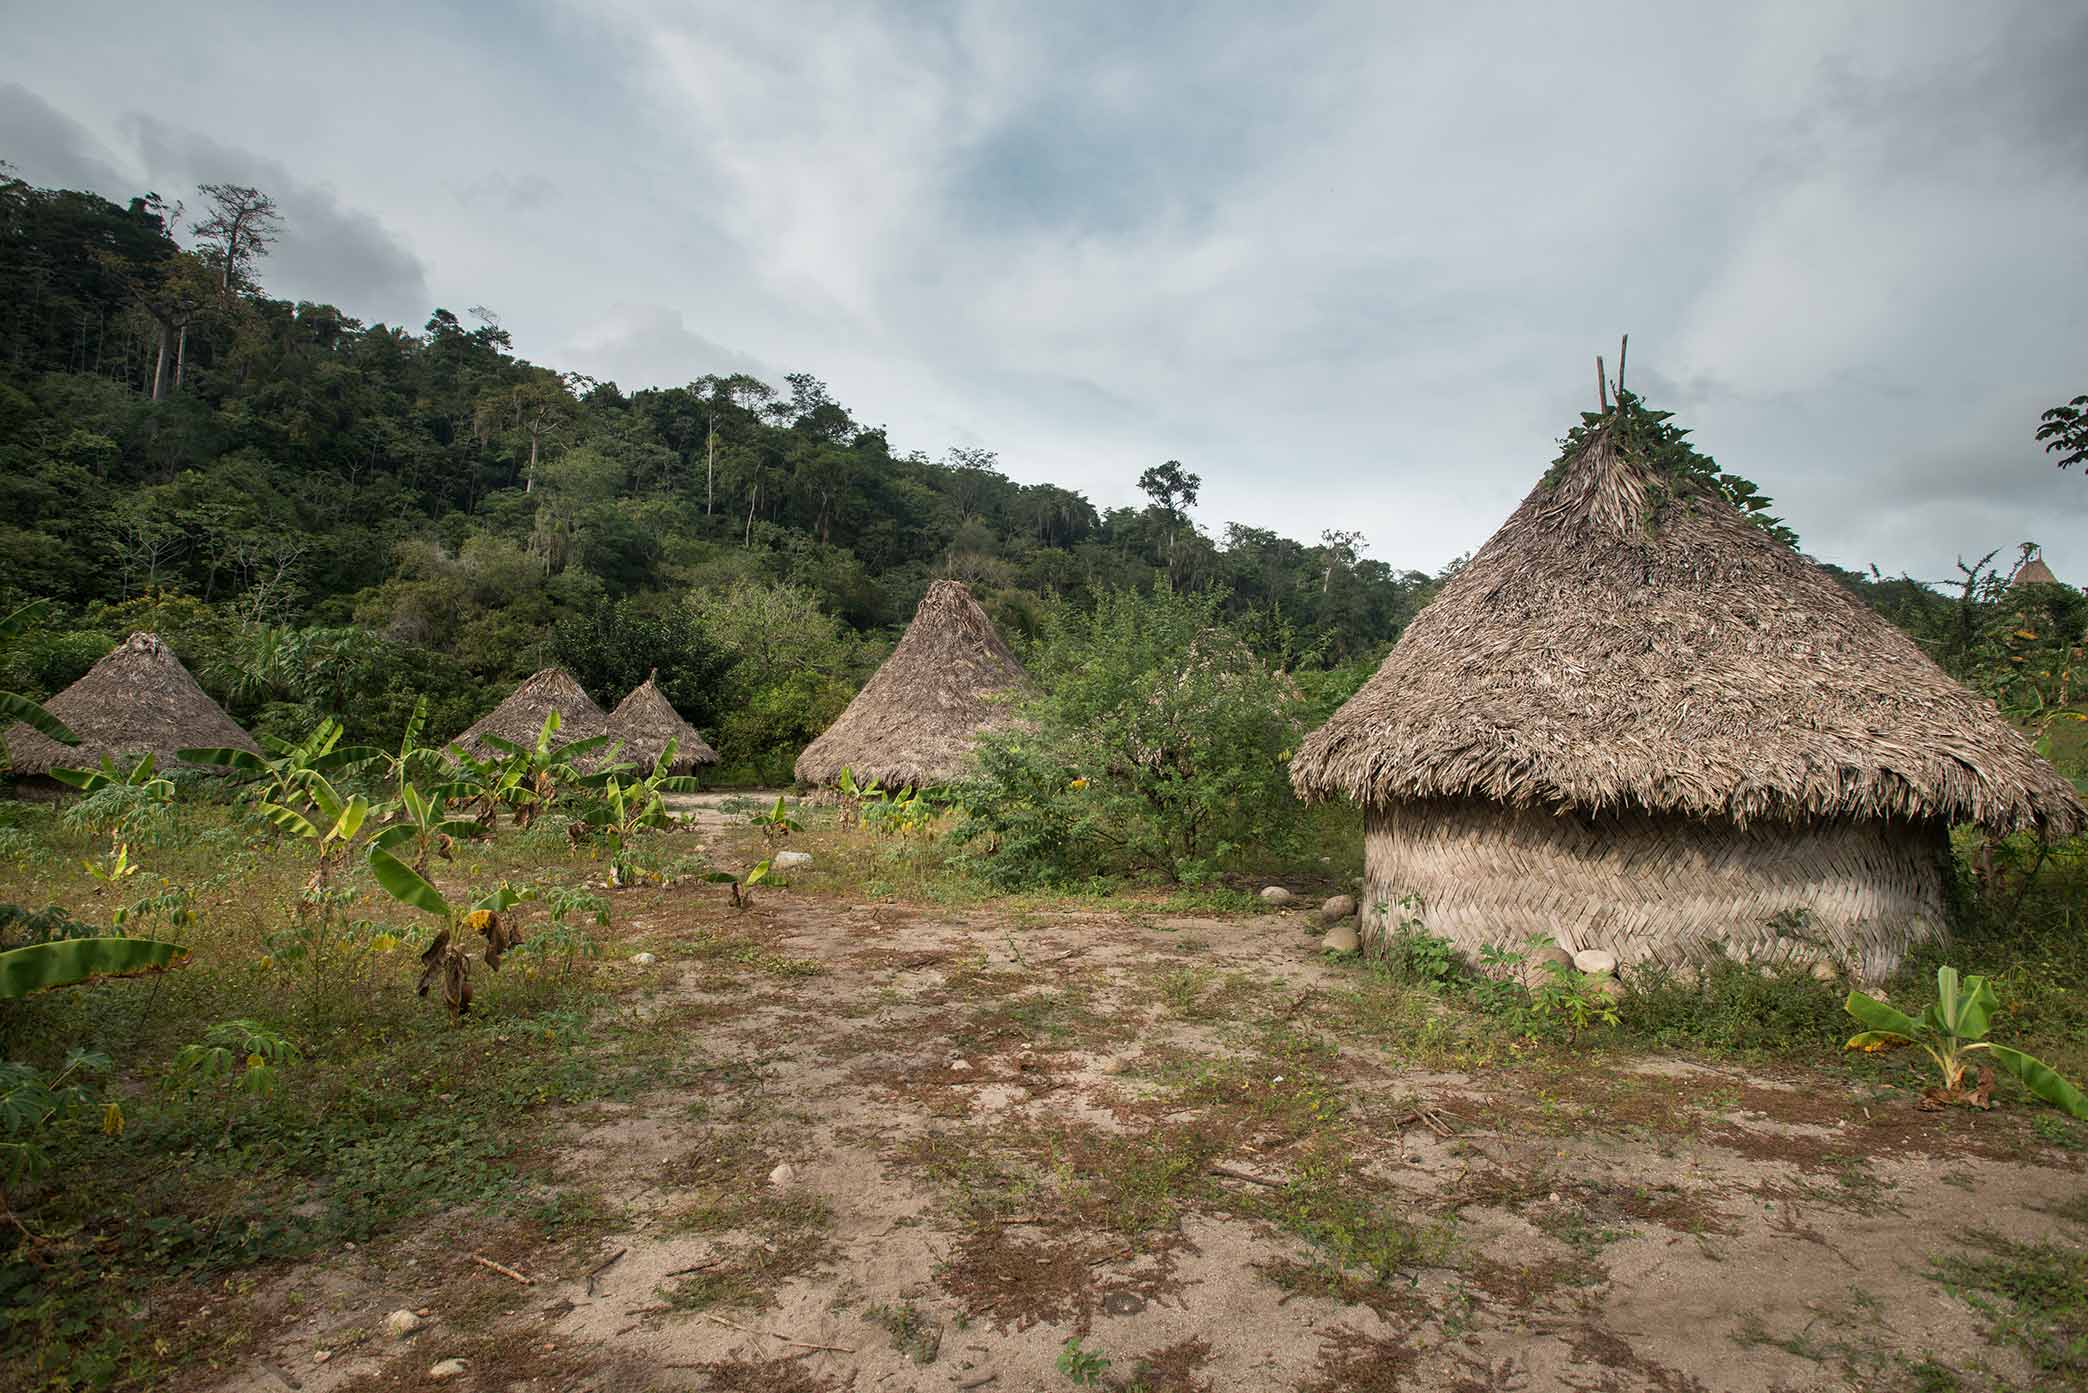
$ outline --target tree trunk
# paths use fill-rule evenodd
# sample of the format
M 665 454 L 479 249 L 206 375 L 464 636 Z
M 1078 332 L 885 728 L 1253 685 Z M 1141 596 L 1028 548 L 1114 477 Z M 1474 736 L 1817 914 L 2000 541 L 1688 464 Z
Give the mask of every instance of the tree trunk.
M 166 374 L 169 360 L 169 328 L 163 321 L 157 325 L 157 344 L 156 361 L 152 379 L 151 400 L 155 402 L 163 400 Z
M 708 433 L 706 476 L 706 501 L 705 513 L 708 517 L 713 511 L 713 489 L 716 437 L 715 424 L 713 420 Z
M 185 369 L 185 346 L 188 325 L 184 322 L 179 331 L 175 360 L 174 389 L 178 391 L 183 385 Z
M 531 430 L 530 435 L 531 448 L 525 486 L 525 496 L 533 492 L 534 476 L 537 464 L 539 436 L 538 432 Z
M 743 542 L 743 547 L 751 547 L 751 525 L 754 517 L 755 507 L 759 497 L 759 485 L 758 480 L 750 492 L 750 503 Z

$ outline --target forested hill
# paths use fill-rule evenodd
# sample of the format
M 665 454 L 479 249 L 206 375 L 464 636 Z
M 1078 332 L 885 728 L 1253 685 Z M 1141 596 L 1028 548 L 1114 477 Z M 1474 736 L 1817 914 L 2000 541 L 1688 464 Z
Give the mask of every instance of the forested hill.
M 519 358 L 493 316 L 436 310 L 421 329 L 361 322 L 335 306 L 269 298 L 261 282 L 279 221 L 264 192 L 224 185 L 199 189 L 185 213 L 151 196 L 120 206 L 95 195 L 0 181 L 0 603 L 48 595 L 61 604 L 57 625 L 1 655 L 7 685 L 44 694 L 67 683 L 132 627 L 157 627 L 242 721 L 289 734 L 330 710 L 367 738 L 393 737 L 417 692 L 434 698 L 437 736 L 457 730 L 515 680 L 550 660 L 566 663 L 599 700 L 612 703 L 656 665 L 669 694 L 744 769 L 771 774 L 843 704 L 935 576 L 967 580 L 1011 636 L 1030 631 L 1040 606 L 1158 582 L 1209 593 L 1247 640 L 1288 667 L 1354 663 L 1379 653 L 1430 594 L 1433 578 L 1363 557 L 1353 532 L 1305 543 L 1232 523 L 1214 533 L 1191 519 L 1197 476 L 1174 461 L 1125 462 L 1151 504 L 1103 511 L 1072 489 L 1012 481 L 989 451 L 901 452 L 806 373 L 773 385 L 733 375 L 633 393 Z
M 271 704 L 331 701 L 282 649 L 345 649 L 349 625 L 382 639 L 358 678 L 384 709 L 416 685 L 452 699 L 447 720 L 546 661 L 562 657 L 602 699 L 656 662 L 706 727 L 725 716 L 720 643 L 731 624 L 781 624 L 778 640 L 801 650 L 780 661 L 847 686 L 871 657 L 848 638 L 902 624 L 934 576 L 962 577 L 1017 635 L 1049 596 L 1080 603 L 1109 586 L 1215 587 L 1245 635 L 1284 661 L 1335 662 L 1383 647 L 1422 600 L 1429 578 L 1360 557 L 1353 536 L 1310 545 L 1238 525 L 1214 535 L 1189 521 L 1195 474 L 1150 460 L 1147 508 L 1100 511 L 1075 490 L 1010 480 L 989 451 L 900 452 L 805 373 L 768 385 L 744 376 L 702 376 L 683 387 L 632 393 L 518 358 L 497 323 L 438 309 L 420 330 L 361 322 L 335 306 L 270 299 L 260 282 L 274 222 L 244 189 L 207 190 L 183 218 L 151 197 L 121 207 L 88 193 L 33 188 L 17 180 L 0 187 L 0 574 L 9 598 L 54 596 L 88 635 L 32 658 L 23 685 L 46 690 L 75 674 L 95 643 L 148 620 L 172 630 L 211 687 L 252 720 Z M 749 611 L 692 627 L 692 595 L 714 612 L 735 592 Z

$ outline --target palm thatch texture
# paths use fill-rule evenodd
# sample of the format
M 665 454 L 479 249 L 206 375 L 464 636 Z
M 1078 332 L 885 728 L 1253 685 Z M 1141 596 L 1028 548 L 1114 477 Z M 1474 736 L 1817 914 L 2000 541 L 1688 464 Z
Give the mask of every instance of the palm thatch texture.
M 608 717 L 571 676 L 558 667 L 539 670 L 452 743 L 478 758 L 500 757 L 500 751 L 484 743 L 483 737 L 490 735 L 526 747 L 535 743 L 549 711 L 557 710 L 561 719 L 556 741 L 562 745 L 608 733 Z M 607 757 L 606 747 L 580 759 L 581 767 L 591 767 Z
M 11 727 L 4 738 L 14 774 L 46 775 L 54 768 L 95 768 L 105 756 L 120 763 L 151 753 L 162 767 L 180 764 L 175 752 L 181 748 L 228 747 L 259 753 L 261 748 L 207 695 L 169 647 L 155 633 L 134 632 L 76 682 L 43 704 L 78 737 L 78 745 L 64 746 L 22 724 Z
M 1984 700 L 1952 681 L 1904 635 L 1734 506 L 1712 463 L 1686 446 L 1681 432 L 1626 393 L 1618 407 L 1584 420 L 1539 486 L 1406 631 L 1376 675 L 1299 749 L 1291 774 L 1303 797 L 1349 796 L 1369 810 L 1366 929 L 1377 936 L 1408 918 L 1472 951 L 1547 932 L 1568 948 L 1606 948 L 1625 960 L 1686 957 L 1714 946 L 1759 955 L 1765 938 L 1818 939 L 1812 951 L 1877 975 L 1891 968 L 1911 938 L 1939 931 L 1944 919 L 1940 859 L 1948 823 L 2067 836 L 2084 825 L 2074 789 Z
M 2017 570 L 2011 581 L 2011 587 L 2016 587 L 2037 584 L 2057 584 L 2057 578 L 2040 554 L 2030 558 Z
M 672 741 L 676 751 L 669 773 L 685 774 L 702 765 L 717 764 L 719 757 L 693 726 L 684 720 L 657 687 L 655 670 L 615 708 L 606 721 L 613 739 L 622 741 L 622 757 L 648 771 Z
M 834 784 L 845 767 L 859 780 L 876 779 L 890 788 L 924 788 L 960 778 L 981 732 L 1016 720 L 1016 705 L 1034 686 L 988 617 L 962 583 L 942 579 L 931 586 L 893 653 L 831 726 L 802 752 L 794 767 L 797 779 L 808 786 Z

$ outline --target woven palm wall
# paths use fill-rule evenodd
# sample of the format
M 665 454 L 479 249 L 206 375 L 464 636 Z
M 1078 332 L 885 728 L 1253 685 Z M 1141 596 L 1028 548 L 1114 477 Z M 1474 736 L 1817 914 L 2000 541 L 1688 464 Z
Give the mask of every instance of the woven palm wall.
M 1564 816 L 1479 801 L 1439 800 L 1396 804 L 1369 813 L 1363 922 L 1365 945 L 1376 950 L 1386 932 L 1409 917 L 1473 956 L 1485 945 L 1520 950 L 1532 933 L 1550 934 L 1566 950 L 1607 949 L 1626 965 L 1656 960 L 1678 965 L 1717 950 L 1751 961 L 1828 958 L 1871 982 L 1889 977 L 1911 946 L 1945 931 L 1943 874 L 1944 832 L 1940 825 L 1851 819 L 1747 825 L 1632 812 Z

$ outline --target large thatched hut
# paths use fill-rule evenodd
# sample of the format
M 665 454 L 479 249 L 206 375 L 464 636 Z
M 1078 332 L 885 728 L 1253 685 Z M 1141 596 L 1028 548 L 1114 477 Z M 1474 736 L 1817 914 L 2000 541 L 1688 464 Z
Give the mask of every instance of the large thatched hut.
M 962 583 L 941 579 L 930 587 L 908 629 L 885 663 L 828 729 L 802 752 L 794 768 L 799 782 L 812 785 L 834 784 L 846 767 L 859 779 L 875 778 L 889 787 L 928 787 L 959 778 L 980 732 L 1014 719 L 1014 703 L 1030 690 L 1031 682 L 989 618 Z
M 41 777 L 54 768 L 95 768 L 105 756 L 118 763 L 151 753 L 161 768 L 177 765 L 176 750 L 226 746 L 259 753 L 260 747 L 207 695 L 165 642 L 154 633 L 141 631 L 129 636 L 77 681 L 43 704 L 78 737 L 78 745 L 65 746 L 20 723 L 10 728 L 4 739 L 14 774 Z
M 561 722 L 555 741 L 564 744 L 607 733 L 609 718 L 570 675 L 556 666 L 537 671 L 491 711 L 451 742 L 480 759 L 500 753 L 482 740 L 487 734 L 526 747 L 534 744 L 550 711 L 557 710 Z M 581 764 L 593 765 L 606 754 L 606 746 L 581 759 Z
M 718 763 L 719 756 L 692 725 L 684 720 L 657 687 L 655 670 L 608 715 L 607 725 L 611 736 L 622 744 L 622 758 L 649 770 L 672 741 L 677 751 L 669 772 L 685 775 L 700 766 Z
M 1709 461 L 1689 450 L 1679 432 L 1631 398 L 1573 431 L 1564 454 L 1512 516 L 1410 625 L 1373 678 L 1299 749 L 1291 775 L 1304 797 L 1348 796 L 1367 808 L 1365 945 L 1409 919 L 1473 952 L 1547 933 L 1568 950 L 1609 949 L 1623 962 L 1685 959 L 1716 949 L 1746 958 L 1830 957 L 1872 980 L 1889 973 L 1912 943 L 1943 929 L 1945 831 L 1956 821 L 2066 835 L 2084 823 L 2071 787 L 1985 701 L 1951 680 L 1907 637 L 1729 502 Z

